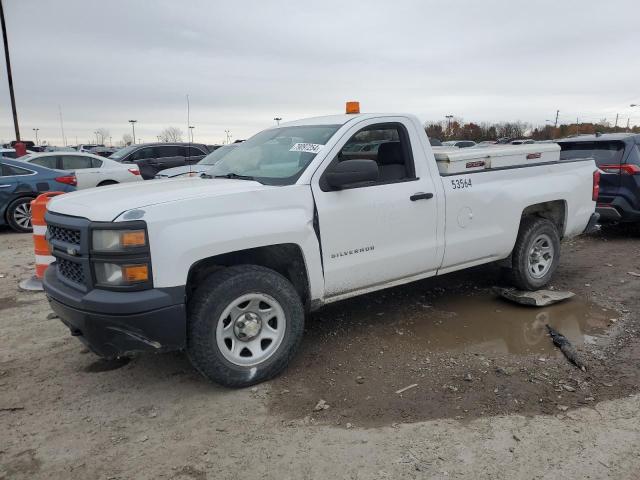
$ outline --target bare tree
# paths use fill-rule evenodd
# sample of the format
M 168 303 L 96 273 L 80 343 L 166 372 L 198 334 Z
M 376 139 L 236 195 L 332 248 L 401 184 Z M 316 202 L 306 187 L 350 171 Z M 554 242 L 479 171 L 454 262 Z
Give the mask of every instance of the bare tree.
M 161 141 L 166 142 L 183 142 L 183 131 L 176 127 L 168 127 L 160 132 L 160 137 Z
M 98 142 L 101 144 L 105 144 L 105 139 L 109 137 L 110 135 L 109 130 L 108 130 L 104 128 L 98 128 L 95 132 L 98 138 Z
M 123 142 L 125 146 L 131 145 L 133 141 L 133 136 L 127 133 L 128 134 L 124 134 L 122 138 L 122 142 Z

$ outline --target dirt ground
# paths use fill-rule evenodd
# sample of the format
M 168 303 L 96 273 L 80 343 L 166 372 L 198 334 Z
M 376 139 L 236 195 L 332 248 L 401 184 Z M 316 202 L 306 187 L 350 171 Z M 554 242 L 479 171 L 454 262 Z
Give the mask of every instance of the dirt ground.
M 187 479 L 550 478 L 639 478 L 640 466 L 640 331 L 640 278 L 627 272 L 640 272 L 640 240 L 614 228 L 563 244 L 563 258 L 552 287 L 577 293 L 569 302 L 548 308 L 521 307 L 501 300 L 491 290 L 502 281 L 495 265 L 482 267 L 373 294 L 329 306 L 309 318 L 302 348 L 287 372 L 274 380 L 249 389 L 230 390 L 208 383 L 195 372 L 183 354 L 147 355 L 128 361 L 104 362 L 87 351 L 57 319 L 48 319 L 49 309 L 43 293 L 19 292 L 17 283 L 32 274 L 31 237 L 0 230 L 0 479 Z M 545 330 L 548 323 L 574 342 L 587 366 L 586 373 L 571 365 L 552 344 Z M 329 408 L 315 409 L 321 399 Z

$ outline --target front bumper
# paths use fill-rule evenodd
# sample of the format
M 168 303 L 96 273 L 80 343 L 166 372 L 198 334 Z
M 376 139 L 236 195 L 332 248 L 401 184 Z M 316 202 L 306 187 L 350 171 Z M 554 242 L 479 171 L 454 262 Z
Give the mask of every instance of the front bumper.
M 52 309 L 70 330 L 72 335 L 76 336 L 95 353 L 104 357 L 113 358 L 139 352 L 159 352 L 184 349 L 186 345 L 186 313 L 183 287 L 157 288 L 148 290 L 127 292 L 116 292 L 98 289 L 93 289 L 86 293 L 80 292 L 61 282 L 56 275 L 56 264 L 54 263 L 46 270 L 43 282 L 44 288 Z

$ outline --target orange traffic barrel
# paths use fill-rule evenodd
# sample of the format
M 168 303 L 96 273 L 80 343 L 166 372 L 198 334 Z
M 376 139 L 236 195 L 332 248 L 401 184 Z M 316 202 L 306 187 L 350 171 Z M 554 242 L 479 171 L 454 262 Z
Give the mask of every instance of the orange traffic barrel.
M 45 216 L 48 202 L 52 197 L 65 193 L 63 192 L 47 192 L 40 195 L 31 202 L 31 209 L 35 258 L 35 276 L 24 281 L 18 285 L 25 290 L 42 290 L 42 279 L 49 264 L 55 260 L 51 253 L 46 237 L 47 227 L 45 221 Z

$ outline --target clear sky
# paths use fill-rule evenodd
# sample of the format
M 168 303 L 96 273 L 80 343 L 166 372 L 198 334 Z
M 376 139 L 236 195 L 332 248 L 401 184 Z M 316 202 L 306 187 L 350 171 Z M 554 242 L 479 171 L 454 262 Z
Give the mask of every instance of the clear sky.
M 343 112 L 345 100 L 360 100 L 364 112 L 388 111 L 416 113 L 422 120 L 439 120 L 450 113 L 469 121 L 520 120 L 542 125 L 560 109 L 560 122 L 613 120 L 619 112 L 621 125 L 640 123 L 640 108 L 632 109 L 628 104 L 640 102 L 640 0 L 503 0 L 382 1 L 374 0 L 273 1 L 3 0 L 8 30 L 19 119 L 23 138 L 33 138 L 33 128 L 39 128 L 39 137 L 57 145 L 62 143 L 57 105 L 61 105 L 68 143 L 89 142 L 97 128 L 108 128 L 115 142 L 130 131 L 129 119 L 137 119 L 136 134 L 145 141 L 154 141 L 164 126 L 187 127 L 186 97 L 189 93 L 195 141 L 220 142 L 228 128 L 235 139 L 244 138 L 274 123 L 274 116 L 290 119 Z M 0 142 L 14 139 L 5 65 L 0 66 Z

